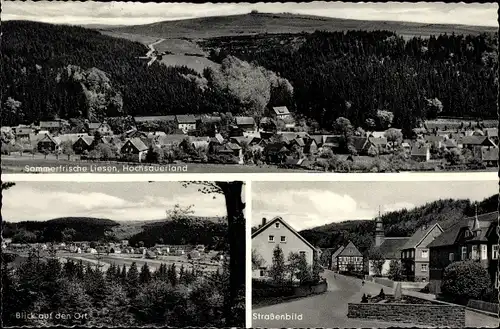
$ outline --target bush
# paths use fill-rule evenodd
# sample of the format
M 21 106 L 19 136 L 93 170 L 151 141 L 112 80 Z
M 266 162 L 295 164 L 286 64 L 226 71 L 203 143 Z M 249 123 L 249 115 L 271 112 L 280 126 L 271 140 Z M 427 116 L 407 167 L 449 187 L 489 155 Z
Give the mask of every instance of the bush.
M 364 293 L 361 300 L 361 303 L 368 303 L 368 299 L 366 295 Z
M 379 297 L 382 299 L 385 299 L 386 296 L 384 292 L 383 288 L 382 288 L 378 296 Z
M 443 296 L 461 304 L 466 304 L 469 299 L 481 299 L 490 289 L 490 278 L 486 269 L 482 267 L 480 263 L 472 260 L 463 261 L 455 262 L 446 267 L 443 274 L 443 278 L 441 288 Z

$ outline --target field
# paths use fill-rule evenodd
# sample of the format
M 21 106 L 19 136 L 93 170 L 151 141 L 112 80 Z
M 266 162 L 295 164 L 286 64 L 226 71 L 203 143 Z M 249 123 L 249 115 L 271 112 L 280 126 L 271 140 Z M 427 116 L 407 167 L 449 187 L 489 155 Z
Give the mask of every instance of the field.
M 284 33 L 290 33 L 313 32 L 317 30 L 330 31 L 357 30 L 389 30 L 404 36 L 419 36 L 426 37 L 443 33 L 468 34 L 477 34 L 483 32 L 496 32 L 497 28 L 491 27 L 457 25 L 429 24 L 386 21 L 369 21 L 346 19 L 330 18 L 314 16 L 286 14 L 268 14 L 252 14 L 201 18 L 173 21 L 158 22 L 152 24 L 101 29 L 105 31 L 127 33 L 159 38 L 180 38 L 203 39 L 221 36 L 230 36 L 267 33 L 271 34 Z

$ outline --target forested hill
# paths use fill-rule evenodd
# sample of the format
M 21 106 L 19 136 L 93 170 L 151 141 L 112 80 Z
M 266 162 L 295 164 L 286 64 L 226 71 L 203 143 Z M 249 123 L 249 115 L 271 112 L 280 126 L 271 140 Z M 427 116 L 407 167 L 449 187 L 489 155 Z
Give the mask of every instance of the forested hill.
M 43 119 L 82 117 L 97 121 L 107 116 L 161 114 L 203 113 L 216 111 L 231 112 L 234 103 L 228 95 L 210 90 L 203 91 L 189 76 L 198 74 L 186 68 L 169 67 L 155 63 L 149 67 L 144 60 L 137 58 L 146 54 L 147 47 L 139 43 L 103 35 L 97 31 L 80 27 L 56 25 L 26 21 L 8 21 L 2 23 L 2 54 L 3 68 L 1 72 L 2 86 L 1 100 L 2 108 L 2 125 L 36 122 Z
M 210 39 L 204 43 L 205 48 L 214 48 L 211 59 L 217 62 L 229 54 L 246 61 L 253 61 L 287 79 L 294 88 L 294 103 L 291 107 L 293 111 L 312 119 L 325 128 L 332 127 L 336 119 L 341 116 L 350 120 L 354 127 L 386 129 L 390 125 L 401 128 L 408 138 L 412 129 L 419 126 L 422 120 L 440 116 L 468 117 L 497 119 L 497 109 L 496 105 L 498 85 L 497 71 L 498 67 L 498 34 L 464 35 L 446 34 L 427 38 L 414 37 L 407 39 L 389 31 L 349 31 L 345 32 L 318 32 L 296 36 L 284 36 L 222 37 Z
M 105 239 L 109 234 L 114 226 L 120 225 L 109 219 L 85 217 L 65 217 L 63 218 L 58 218 L 46 221 L 26 221 L 13 223 L 4 221 L 2 223 L 2 236 L 5 238 L 12 238 L 14 242 L 22 243 L 45 242 L 78 241 L 95 241 Z
M 423 225 L 438 222 L 443 229 L 446 229 L 461 219 L 475 215 L 475 206 L 468 200 L 459 200 L 448 199 L 444 200 L 438 200 L 410 210 L 405 209 L 381 215 L 384 226 L 385 235 L 389 237 L 400 237 L 411 236 L 417 229 Z M 302 231 L 299 233 L 311 243 L 321 248 L 337 248 L 350 240 L 359 248 L 361 252 L 367 252 L 374 241 L 375 220 L 353 220 L 339 223 L 333 223 Z M 498 211 L 498 195 L 494 195 L 478 203 L 478 214 Z
M 35 122 L 44 119 L 81 117 L 97 122 L 108 116 L 133 115 L 200 114 L 214 112 L 263 116 L 270 106 L 286 105 L 293 113 L 302 128 L 313 127 L 333 131 L 338 117 L 346 117 L 355 128 L 384 130 L 391 126 L 402 129 L 407 138 L 423 119 L 447 116 L 497 119 L 498 59 L 498 37 L 493 34 L 449 34 L 426 38 L 402 36 L 390 31 L 353 31 L 244 35 L 250 31 L 244 29 L 241 35 L 196 40 L 197 44 L 210 54 L 210 60 L 224 64 L 218 69 L 205 69 L 202 75 L 185 67 L 170 67 L 156 62 L 148 67 L 145 60 L 139 58 L 147 53 L 145 45 L 100 34 L 96 30 L 22 21 L 9 21 L 2 24 L 2 58 L 3 62 L 1 103 L 3 126 Z M 191 21 L 177 21 L 179 29 L 199 30 L 200 26 L 188 26 Z

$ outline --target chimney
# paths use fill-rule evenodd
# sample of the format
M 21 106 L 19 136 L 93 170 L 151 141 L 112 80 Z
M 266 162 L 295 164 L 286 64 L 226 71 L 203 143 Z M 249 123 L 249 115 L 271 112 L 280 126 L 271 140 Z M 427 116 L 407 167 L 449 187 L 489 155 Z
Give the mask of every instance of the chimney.
M 266 225 L 267 219 L 266 218 L 262 218 L 262 225 L 260 226 L 262 226 Z

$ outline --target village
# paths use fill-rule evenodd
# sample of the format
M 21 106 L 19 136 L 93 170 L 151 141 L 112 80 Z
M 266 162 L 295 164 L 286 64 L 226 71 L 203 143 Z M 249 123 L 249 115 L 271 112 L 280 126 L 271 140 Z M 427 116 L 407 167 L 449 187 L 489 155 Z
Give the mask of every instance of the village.
M 200 273 L 216 272 L 221 267 L 225 257 L 224 253 L 206 250 L 204 245 L 191 246 L 187 245 L 173 245 L 157 244 L 152 247 L 133 247 L 129 245 L 128 240 L 122 240 L 116 243 L 112 242 L 92 242 L 81 241 L 54 243 L 13 243 L 9 237 L 2 240 L 2 252 L 14 254 L 21 258 L 27 257 L 28 253 L 35 250 L 43 257 L 55 257 L 64 262 L 70 260 L 83 262 L 106 270 L 112 265 L 129 267 L 133 262 L 141 266 L 147 263 L 151 271 L 157 271 L 162 264 L 177 264 L 180 272 L 181 266 L 185 270 L 194 270 Z
M 348 327 L 363 327 L 375 320 L 378 328 L 404 325 L 431 326 L 452 325 L 456 327 L 490 326 L 497 322 L 498 302 L 494 302 L 499 287 L 498 270 L 499 249 L 496 231 L 498 211 L 465 218 L 444 230 L 437 222 L 419 227 L 413 235 L 408 237 L 386 237 L 381 216 L 375 218 L 374 244 L 369 251 L 361 251 L 350 239 L 331 252 L 313 245 L 281 217 L 276 217 L 270 220 L 265 219 L 252 233 L 253 313 L 253 326 L 265 326 L 271 320 L 262 315 L 272 312 L 279 314 L 301 314 L 301 322 L 293 318 L 281 318 L 280 326 L 322 326 L 328 323 Z M 463 296 L 449 297 L 452 290 L 463 283 L 465 271 L 472 271 L 476 282 Z M 316 310 L 309 307 L 315 304 L 329 306 Z
M 490 120 L 439 118 L 423 122 L 420 128 L 413 129 L 413 139 L 404 139 L 401 129 L 391 128 L 379 131 L 368 131 L 353 127 L 345 117 L 337 119 L 336 135 L 308 127 L 303 119 L 297 120 L 285 105 L 269 109 L 269 116 L 259 118 L 248 116 L 233 116 L 229 114 L 148 116 L 126 117 L 110 117 L 97 123 L 79 119 L 46 121 L 13 127 L 2 127 L 2 159 L 32 159 L 33 165 L 42 160 L 65 161 L 118 161 L 132 163 L 206 163 L 263 166 L 270 165 L 280 168 L 346 172 L 434 170 L 483 170 L 496 167 L 498 163 L 498 120 Z

